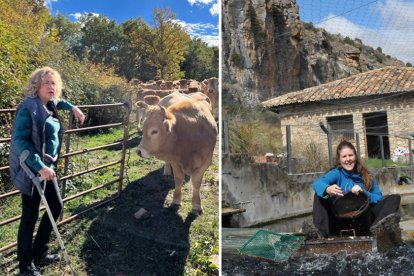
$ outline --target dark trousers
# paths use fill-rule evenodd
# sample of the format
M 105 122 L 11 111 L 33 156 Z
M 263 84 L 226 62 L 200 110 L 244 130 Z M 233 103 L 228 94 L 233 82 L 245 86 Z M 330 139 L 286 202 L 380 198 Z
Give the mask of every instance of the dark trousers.
M 48 248 L 47 243 L 49 242 L 52 229 L 53 229 L 46 210 L 41 219 L 36 236 L 32 244 L 34 230 L 39 214 L 39 209 L 41 198 L 35 186 L 32 197 L 22 193 L 22 215 L 18 233 L 18 253 L 19 267 L 22 271 L 29 266 L 32 261 L 41 259 L 47 252 Z M 55 220 L 56 221 L 62 211 L 63 203 L 57 185 L 52 181 L 48 181 L 46 185 L 45 196 Z
M 323 237 L 336 236 L 340 235 L 341 230 L 355 229 L 356 235 L 369 235 L 370 233 L 369 228 L 374 225 L 383 218 L 392 213 L 398 212 L 401 198 L 400 195 L 391 195 L 384 197 L 378 204 L 371 204 L 365 213 L 357 218 L 351 219 L 340 219 L 336 218 L 332 211 L 332 199 L 325 199 L 318 197 L 315 193 L 313 208 L 313 223 Z

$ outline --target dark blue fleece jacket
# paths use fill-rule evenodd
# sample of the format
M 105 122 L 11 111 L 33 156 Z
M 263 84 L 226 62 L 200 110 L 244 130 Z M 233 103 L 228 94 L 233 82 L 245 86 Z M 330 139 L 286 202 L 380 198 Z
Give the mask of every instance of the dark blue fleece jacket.
M 334 168 L 327 173 L 321 177 L 315 180 L 313 184 L 313 188 L 318 197 L 324 198 L 324 193 L 327 187 L 331 185 L 336 184 L 341 187 L 344 194 L 351 191 L 352 188 L 355 184 L 361 187 L 364 193 L 368 195 L 370 199 L 370 203 L 375 204 L 382 200 L 382 193 L 378 185 L 377 181 L 373 178 L 373 186 L 371 190 L 367 191 L 360 174 L 358 173 L 349 172 L 342 168 Z

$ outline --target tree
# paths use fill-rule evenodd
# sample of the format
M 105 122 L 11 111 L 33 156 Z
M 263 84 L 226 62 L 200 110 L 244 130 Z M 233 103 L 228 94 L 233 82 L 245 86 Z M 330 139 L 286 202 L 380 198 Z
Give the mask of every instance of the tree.
M 40 38 L 44 31 L 44 25 L 50 17 L 48 11 L 43 5 L 42 1 L 18 0 L 0 0 L 0 107 L 5 108 L 14 107 L 19 100 L 24 83 L 31 71 L 37 66 L 39 53 L 37 48 L 40 42 Z M 0 125 L 4 124 L 0 121 Z
M 180 78 L 185 74 L 180 69 L 180 64 L 184 59 L 184 55 L 187 49 L 191 39 L 180 24 L 174 21 L 176 15 L 169 9 L 163 9 L 159 10 L 155 7 L 154 12 L 154 19 L 153 28 L 147 28 L 143 35 L 143 42 L 149 54 L 149 59 L 154 67 L 157 68 L 157 77 L 161 79 L 171 80 Z
M 185 71 L 185 77 L 189 79 L 194 79 L 200 81 L 212 77 L 218 77 L 218 47 L 210 47 L 199 38 L 193 38 L 185 55 L 185 60 L 182 65 L 182 70 Z
M 149 59 L 149 53 L 142 41 L 143 34 L 149 32 L 149 27 L 140 17 L 136 20 L 131 19 L 121 24 L 121 28 L 124 34 L 127 38 L 126 42 L 120 50 L 120 58 L 117 70 L 116 70 L 120 75 L 124 76 L 129 80 L 133 78 L 137 78 L 144 81 L 156 78 L 156 68 L 152 65 Z
M 81 39 L 81 45 L 83 54 L 91 61 L 95 63 L 99 63 L 111 66 L 117 63 L 119 52 L 125 42 L 126 38 L 123 34 L 120 27 L 116 25 L 115 21 L 109 19 L 102 15 L 96 16 L 90 13 L 81 17 L 80 21 L 83 26 L 82 29 L 83 35 Z
M 77 22 L 73 22 L 65 16 L 58 14 L 49 21 L 47 25 L 50 33 L 55 33 L 59 41 L 68 49 L 73 53 L 81 57 L 82 49 L 83 48 L 81 42 L 83 34 L 81 30 L 81 24 Z

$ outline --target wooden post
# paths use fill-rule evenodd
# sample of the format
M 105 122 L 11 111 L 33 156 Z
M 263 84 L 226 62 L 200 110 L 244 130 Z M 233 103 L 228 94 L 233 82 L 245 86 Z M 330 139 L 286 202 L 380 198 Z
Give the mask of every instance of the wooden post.
M 125 103 L 126 109 L 126 114 L 123 121 L 124 133 L 122 147 L 122 153 L 120 169 L 120 179 L 118 189 L 118 195 L 120 195 L 121 194 L 124 176 L 125 168 L 126 151 L 128 146 L 129 128 L 129 123 L 132 104 L 131 97 L 131 92 L 129 92 L 128 97 L 128 102 Z
M 332 150 L 332 136 L 330 131 L 324 126 L 323 122 L 320 122 L 319 125 L 324 133 L 327 135 L 328 149 L 328 158 L 329 164 L 332 168 L 333 165 Z
M 327 136 L 328 144 L 328 153 L 329 163 L 330 167 L 333 167 L 333 160 L 332 143 L 332 136 L 331 132 L 328 132 Z
M 65 149 L 65 154 L 68 154 L 70 151 L 70 146 L 71 134 L 70 132 L 66 134 Z M 66 155 L 64 158 L 64 171 L 63 175 L 67 175 L 68 174 L 69 162 L 69 156 Z M 62 181 L 61 198 L 63 199 L 65 198 L 66 190 L 66 184 L 67 180 L 66 179 Z M 72 129 L 74 116 L 72 111 L 70 111 L 68 126 L 68 130 Z M 62 220 L 64 216 L 64 203 L 63 201 L 63 206 L 62 211 L 60 215 L 59 220 Z
M 413 155 L 411 143 L 411 139 L 409 138 L 407 139 L 408 141 L 409 157 L 409 164 L 412 165 L 413 165 Z
M 287 168 L 288 174 L 292 174 L 292 155 L 291 138 L 291 127 L 290 125 L 286 125 L 286 136 L 287 154 Z
M 380 148 L 382 163 L 382 167 L 385 167 L 385 156 L 384 152 L 383 137 L 382 135 L 379 136 L 380 140 Z

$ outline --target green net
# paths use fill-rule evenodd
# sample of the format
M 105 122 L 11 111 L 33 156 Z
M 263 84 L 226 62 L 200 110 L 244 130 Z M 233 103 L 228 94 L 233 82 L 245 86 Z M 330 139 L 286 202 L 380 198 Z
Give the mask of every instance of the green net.
M 256 257 L 260 257 L 277 261 L 284 261 L 294 254 L 299 247 L 304 243 L 304 237 L 300 236 L 295 236 L 275 233 L 270 231 L 264 230 L 258 230 L 253 237 L 252 237 L 238 249 L 243 254 L 244 254 Z

